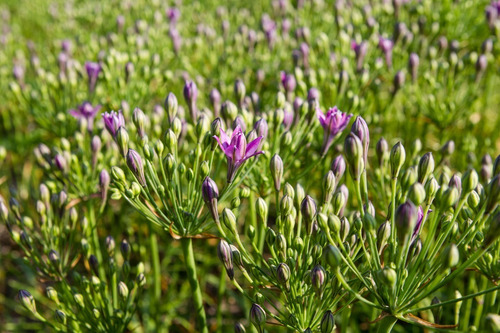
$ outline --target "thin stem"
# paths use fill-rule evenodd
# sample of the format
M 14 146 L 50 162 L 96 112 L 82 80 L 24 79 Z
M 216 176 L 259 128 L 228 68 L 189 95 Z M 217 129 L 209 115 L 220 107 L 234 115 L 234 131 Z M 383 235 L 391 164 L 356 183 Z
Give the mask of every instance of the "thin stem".
M 388 317 L 384 317 L 380 322 L 380 324 L 377 332 L 380 333 L 387 333 L 391 332 L 398 319 L 396 317 L 390 316 L 386 316 Z
M 185 266 L 188 278 L 192 291 L 195 308 L 194 310 L 196 314 L 198 322 L 198 332 L 208 333 L 208 329 L 207 324 L 205 310 L 203 304 L 201 289 L 198 281 L 192 243 L 192 239 L 188 238 L 182 238 L 181 241 L 182 248 L 185 261 Z

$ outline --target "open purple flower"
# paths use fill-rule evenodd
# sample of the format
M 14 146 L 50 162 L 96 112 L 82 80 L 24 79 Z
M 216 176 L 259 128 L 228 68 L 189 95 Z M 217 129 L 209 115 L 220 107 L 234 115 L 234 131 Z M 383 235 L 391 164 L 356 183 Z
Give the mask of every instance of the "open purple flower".
M 88 77 L 88 82 L 90 94 L 94 92 L 98 77 L 101 70 L 102 69 L 100 64 L 96 62 L 87 62 L 85 63 L 85 67 Z
M 248 159 L 263 153 L 263 151 L 257 151 L 260 143 L 263 138 L 261 135 L 247 145 L 247 140 L 240 126 L 237 126 L 234 130 L 230 138 L 221 127 L 220 132 L 220 137 L 213 136 L 217 141 L 222 151 L 225 153 L 228 165 L 227 179 L 228 183 L 232 182 L 239 167 Z
M 121 109 L 117 112 L 113 111 L 104 113 L 103 116 L 103 120 L 106 128 L 112 137 L 115 139 L 119 128 L 125 126 L 125 121 Z
M 87 126 L 89 133 L 91 130 L 92 132 L 94 119 L 101 108 L 101 106 L 97 104 L 94 108 L 91 103 L 86 101 L 79 105 L 77 109 L 71 109 L 69 112 L 72 116 L 79 120 L 84 118 L 87 122 Z
M 345 129 L 349 121 L 353 114 L 342 113 L 336 106 L 329 109 L 325 116 L 318 107 L 317 111 L 317 115 L 321 125 L 324 130 L 324 137 L 322 149 L 322 153 L 323 155 L 327 152 L 331 145 L 335 137 Z

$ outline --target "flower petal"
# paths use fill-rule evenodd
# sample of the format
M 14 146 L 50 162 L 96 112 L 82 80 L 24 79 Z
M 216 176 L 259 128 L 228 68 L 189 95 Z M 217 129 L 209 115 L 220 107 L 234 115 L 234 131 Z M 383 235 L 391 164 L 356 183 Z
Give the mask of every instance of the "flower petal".
M 245 155 L 245 157 L 255 154 L 255 153 L 259 146 L 263 138 L 263 136 L 260 136 L 249 143 L 246 150 Z

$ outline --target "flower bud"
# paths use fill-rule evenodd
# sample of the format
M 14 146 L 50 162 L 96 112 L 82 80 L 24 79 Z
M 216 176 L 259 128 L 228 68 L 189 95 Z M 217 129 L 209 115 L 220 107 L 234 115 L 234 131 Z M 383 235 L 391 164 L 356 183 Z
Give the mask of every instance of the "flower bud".
M 320 292 L 325 282 L 326 277 L 326 273 L 324 269 L 321 265 L 316 265 L 311 271 L 311 283 L 313 287 L 313 288 L 316 292 Z
M 328 171 L 328 172 L 323 179 L 323 201 L 328 204 L 331 200 L 333 196 L 335 189 L 336 183 L 336 179 L 334 174 L 332 171 Z
M 335 329 L 335 319 L 333 313 L 329 310 L 324 313 L 320 325 L 320 332 L 323 333 L 333 333 Z
M 66 318 L 66 314 L 62 311 L 58 309 L 55 312 L 55 317 L 57 321 L 63 325 L 66 325 L 67 320 Z
M 354 134 L 350 133 L 345 139 L 344 148 L 345 155 L 349 166 L 349 170 L 352 177 L 355 181 L 359 180 L 365 166 L 363 161 L 364 155 L 362 143 L 360 139 Z
M 126 284 L 122 281 L 120 281 L 118 285 L 118 292 L 121 298 L 125 300 L 128 296 L 129 294 L 129 290 Z
M 144 173 L 144 167 L 142 159 L 140 155 L 135 150 L 131 149 L 129 149 L 126 158 L 127 164 L 130 170 L 134 175 L 135 177 L 144 188 L 146 185 L 146 181 Z
M 427 152 L 429 153 L 424 154 L 420 160 L 418 166 L 418 181 L 423 184 L 427 181 L 427 179 L 432 173 L 434 171 L 435 163 L 433 156 L 431 152 Z
M 32 295 L 26 290 L 20 290 L 18 293 L 18 297 L 23 307 L 34 314 L 37 313 L 35 300 L 34 299 Z
M 251 308 L 250 311 L 250 322 L 255 326 L 259 333 L 263 333 L 264 332 L 263 325 L 264 325 L 266 321 L 266 317 L 267 317 L 264 309 L 259 305 L 254 303 Z
M 236 235 L 238 231 L 237 230 L 237 225 L 236 218 L 234 214 L 229 208 L 225 208 L 222 213 L 222 220 L 227 229 L 231 231 L 231 233 L 232 233 Z
M 376 152 L 379 163 L 380 166 L 384 165 L 387 160 L 389 156 L 389 147 L 387 141 L 382 137 L 377 143 L 376 148 Z
M 288 282 L 290 278 L 290 270 L 289 266 L 285 263 L 281 263 L 278 267 L 276 273 L 276 277 L 278 282 L 283 285 L 287 289 L 289 289 L 289 284 Z
M 335 270 L 340 267 L 340 266 L 342 262 L 342 255 L 339 249 L 335 246 L 330 244 L 331 245 L 327 245 L 323 251 L 323 255 L 325 259 L 325 261 L 331 268 Z
M 452 268 L 456 266 L 459 262 L 459 252 L 458 248 L 455 244 L 451 244 L 444 250 L 443 257 L 443 264 L 444 264 L 446 268 Z
M 312 227 L 312 223 L 316 215 L 317 210 L 315 201 L 308 195 L 304 198 L 304 199 L 301 204 L 301 212 L 305 222 L 308 227 L 308 232 L 310 232 Z
M 217 205 L 219 194 L 218 188 L 215 182 L 211 178 L 207 176 L 203 182 L 202 187 L 202 195 L 203 199 L 209 210 L 215 222 L 219 224 L 219 219 Z
M 229 244 L 224 240 L 220 240 L 220 241 L 217 248 L 217 253 L 218 257 L 221 261 L 223 264 L 230 279 L 233 280 L 234 276 L 234 272 L 232 254 L 231 248 Z
M 400 172 L 401 168 L 405 162 L 406 157 L 406 153 L 404 147 L 401 143 L 402 142 L 399 142 L 395 145 L 394 145 L 391 151 L 390 157 L 391 171 L 392 178 L 397 178 Z
M 238 79 L 235 82 L 234 87 L 234 91 L 235 97 L 239 104 L 241 108 L 245 97 L 246 91 L 245 85 L 244 84 L 242 80 Z
M 355 134 L 361 141 L 363 145 L 363 154 L 364 164 L 366 168 L 368 149 L 370 140 L 369 135 L 369 130 L 365 120 L 360 116 L 357 116 L 351 128 L 351 133 Z
M 331 170 L 332 170 L 335 177 L 337 183 L 345 173 L 346 165 L 345 161 L 342 155 L 338 155 L 333 161 L 331 165 Z
M 236 322 L 234 326 L 234 333 L 246 333 L 246 329 L 245 328 L 240 322 Z
M 408 240 L 416 225 L 418 216 L 417 209 L 411 201 L 408 201 L 403 204 L 399 206 L 396 212 L 395 221 L 397 228 L 398 242 L 400 246 L 403 246 L 406 241 Z
M 280 191 L 282 178 L 283 178 L 283 162 L 281 158 L 278 154 L 276 154 L 271 158 L 270 165 L 271 175 L 272 175 L 274 182 L 275 189 L 276 191 Z
M 426 191 L 424 187 L 421 183 L 417 182 L 411 186 L 409 191 L 409 195 L 408 195 L 411 201 L 415 203 L 417 205 L 419 205 L 423 203 L 426 197 Z
M 128 149 L 129 138 L 128 133 L 125 127 L 121 126 L 118 130 L 116 136 L 116 141 L 118 145 L 121 154 L 124 158 L 126 156 Z
M 136 107 L 134 110 L 133 115 L 133 122 L 136 127 L 139 137 L 142 138 L 145 136 L 145 127 L 144 129 L 145 124 L 145 120 L 146 116 L 145 116 L 143 111 L 140 109 Z

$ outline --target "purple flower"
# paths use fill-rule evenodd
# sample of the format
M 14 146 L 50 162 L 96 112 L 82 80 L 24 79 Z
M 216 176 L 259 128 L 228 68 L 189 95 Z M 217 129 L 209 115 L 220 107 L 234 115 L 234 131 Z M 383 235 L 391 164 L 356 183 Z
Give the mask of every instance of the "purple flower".
M 237 126 L 234 130 L 230 138 L 221 127 L 220 132 L 220 138 L 216 136 L 212 137 L 217 140 L 222 151 L 225 153 L 228 165 L 227 181 L 231 184 L 239 167 L 248 159 L 263 153 L 263 151 L 257 151 L 260 143 L 263 137 L 261 136 L 247 144 L 246 138 L 240 126 Z
M 95 62 L 87 62 L 85 63 L 85 67 L 88 77 L 88 82 L 90 94 L 94 92 L 98 77 L 101 70 L 102 69 L 100 64 Z
M 345 129 L 349 121 L 352 116 L 352 114 L 343 113 L 335 107 L 329 109 L 325 116 L 318 107 L 317 111 L 317 115 L 320 123 L 324 130 L 324 137 L 322 149 L 322 154 L 326 153 L 331 145 L 335 137 Z
M 106 128 L 112 137 L 115 138 L 119 128 L 125 126 L 125 121 L 121 110 L 119 110 L 118 113 L 114 111 L 112 111 L 109 113 L 107 112 L 103 114 L 103 120 Z
M 285 130 L 291 129 L 290 128 L 294 119 L 294 112 L 289 107 L 285 107 L 283 111 L 284 111 L 283 125 L 284 125 Z
M 77 119 L 85 119 L 87 122 L 87 127 L 89 132 L 92 131 L 93 127 L 93 121 L 101 107 L 100 105 L 96 105 L 95 107 L 89 102 L 86 101 L 79 105 L 77 109 L 72 109 L 68 112 Z

